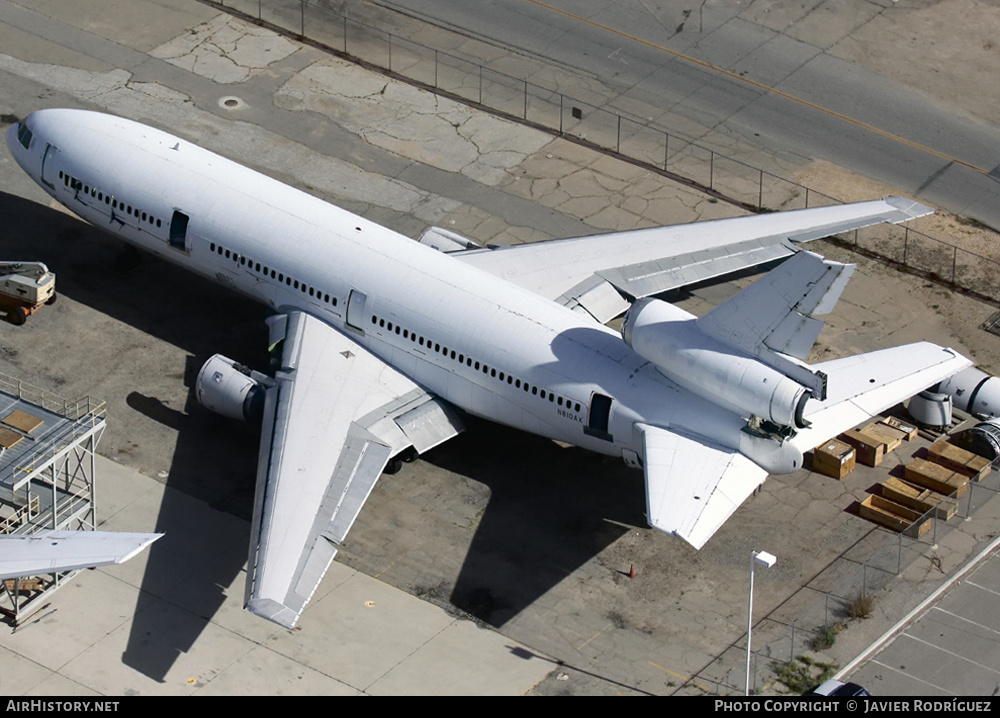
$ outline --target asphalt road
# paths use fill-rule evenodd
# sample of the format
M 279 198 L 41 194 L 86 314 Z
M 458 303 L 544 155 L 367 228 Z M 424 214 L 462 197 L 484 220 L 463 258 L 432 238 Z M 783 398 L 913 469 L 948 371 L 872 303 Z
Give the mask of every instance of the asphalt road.
M 629 106 L 625 100 L 659 108 L 718 133 L 734 136 L 768 154 L 829 161 L 900 188 L 942 208 L 1000 227 L 1000 185 L 993 170 L 1000 165 L 1000 132 L 995 124 L 958 109 L 955 104 L 871 69 L 833 53 L 813 36 L 773 29 L 750 9 L 756 3 L 715 5 L 635 0 L 595 0 L 584 4 L 562 0 L 492 0 L 470 4 L 431 0 L 376 0 L 381 5 L 595 78 L 608 90 L 607 106 Z M 860 24 L 854 4 L 807 2 L 801 8 L 822 6 L 829 24 L 848 19 Z M 895 52 L 887 45 L 867 48 L 872 55 Z M 959 34 L 936 42 L 969 42 Z M 986 92 L 991 76 L 983 71 L 981 88 Z M 975 67 L 953 68 L 962 74 L 979 71 Z

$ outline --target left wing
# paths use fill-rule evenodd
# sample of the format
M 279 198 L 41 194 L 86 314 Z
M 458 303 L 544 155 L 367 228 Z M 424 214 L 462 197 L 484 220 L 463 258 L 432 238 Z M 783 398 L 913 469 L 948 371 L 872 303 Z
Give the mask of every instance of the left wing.
M 697 549 L 701 548 L 743 502 L 767 477 L 767 472 L 738 452 L 702 439 L 689 436 L 664 428 L 639 423 L 643 438 L 648 522 L 653 527 L 683 539 Z
M 0 537 L 0 579 L 23 577 L 122 563 L 133 557 L 164 534 L 159 534 L 92 531 L 43 530 L 30 535 L 9 535 Z
M 423 452 L 463 430 L 453 410 L 345 335 L 312 316 L 296 311 L 272 321 L 272 340 L 284 338 L 282 367 L 277 373 L 275 386 L 267 389 L 248 566 L 246 602 L 250 611 L 290 628 L 294 626 L 390 458 L 411 446 Z
M 571 308 L 585 311 L 603 324 L 629 307 L 622 295 L 639 299 L 793 255 L 798 243 L 853 230 L 882 222 L 899 223 L 934 212 L 933 208 L 899 197 L 888 197 L 881 200 L 756 215 L 494 248 L 453 251 L 450 255 Z

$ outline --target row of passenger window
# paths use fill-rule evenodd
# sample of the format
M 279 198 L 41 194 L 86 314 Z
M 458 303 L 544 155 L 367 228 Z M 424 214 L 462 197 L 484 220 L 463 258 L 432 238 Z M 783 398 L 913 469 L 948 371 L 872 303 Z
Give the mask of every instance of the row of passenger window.
M 231 259 L 235 263 L 246 267 L 250 270 L 265 277 L 269 277 L 287 285 L 332 306 L 337 306 L 338 302 L 336 297 L 315 288 L 274 269 L 246 257 L 236 252 L 215 243 L 210 243 L 210 250 L 227 259 Z
M 149 213 L 143 211 L 117 199 L 93 186 L 89 185 L 61 170 L 58 175 L 66 187 L 77 192 L 82 192 L 93 197 L 109 206 L 114 210 L 121 210 L 136 219 L 136 223 L 145 222 L 152 226 L 162 227 L 162 220 Z
M 373 315 L 371 319 L 372 324 L 384 329 L 427 349 L 457 362 L 514 387 L 558 405 L 579 413 L 581 409 L 581 404 L 557 395 L 552 391 L 540 388 L 488 365 L 480 362 L 423 337 L 400 326 L 377 316 Z

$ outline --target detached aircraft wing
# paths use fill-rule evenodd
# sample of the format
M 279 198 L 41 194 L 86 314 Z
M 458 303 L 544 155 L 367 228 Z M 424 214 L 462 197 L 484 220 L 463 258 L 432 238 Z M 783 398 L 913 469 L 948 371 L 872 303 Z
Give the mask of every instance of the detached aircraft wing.
M 9 535 L 0 537 L 0 579 L 23 577 L 122 563 L 133 557 L 163 535 L 159 534 L 92 531 L 43 530 L 31 535 Z
M 898 223 L 935 212 L 932 208 L 898 196 L 880 200 L 692 223 L 485 249 L 467 249 L 450 253 L 454 257 L 571 308 L 585 311 L 602 324 L 625 311 L 629 305 L 623 296 L 638 299 L 760 265 L 796 253 L 798 243 L 850 231 L 883 222 Z
M 266 394 L 247 577 L 246 602 L 249 611 L 289 628 L 295 625 L 388 461 L 409 446 L 423 452 L 460 432 L 463 427 L 452 409 L 345 335 L 306 313 L 293 311 L 272 320 L 272 344 L 283 339 L 282 364 Z

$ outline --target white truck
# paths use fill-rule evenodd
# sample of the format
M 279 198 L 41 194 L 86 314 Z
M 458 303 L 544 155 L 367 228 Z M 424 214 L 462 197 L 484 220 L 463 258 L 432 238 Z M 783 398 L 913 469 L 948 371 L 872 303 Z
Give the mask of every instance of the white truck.
M 44 305 L 54 303 L 56 299 L 55 288 L 55 274 L 49 271 L 46 265 L 40 262 L 20 261 L 0 261 L 0 308 L 6 309 L 8 321 L 16 325 L 22 325 L 28 317 Z

